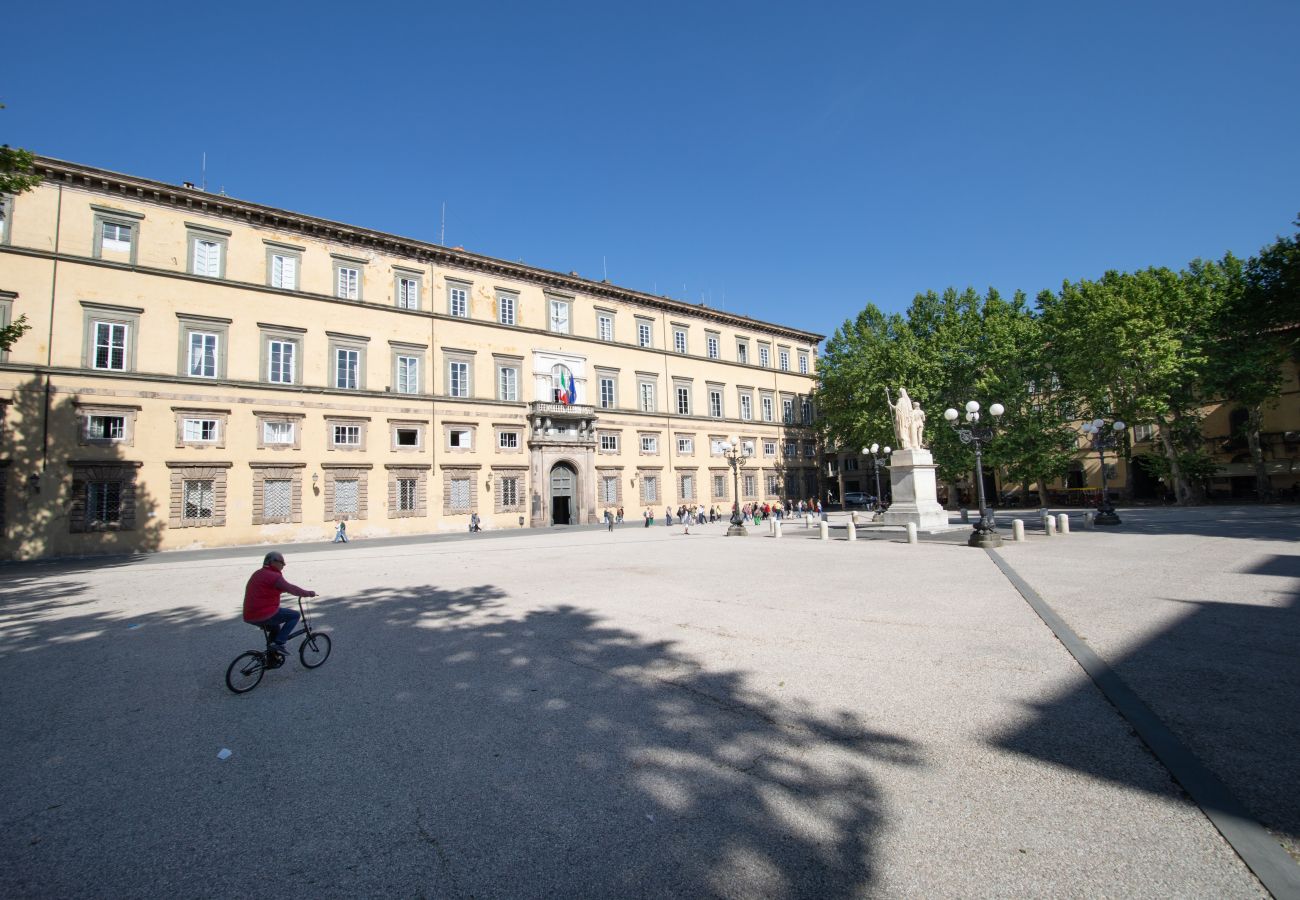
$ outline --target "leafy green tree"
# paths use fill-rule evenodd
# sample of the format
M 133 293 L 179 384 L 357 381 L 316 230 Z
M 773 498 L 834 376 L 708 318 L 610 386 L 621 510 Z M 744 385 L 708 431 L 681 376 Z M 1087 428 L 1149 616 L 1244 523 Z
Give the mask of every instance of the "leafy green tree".
M 1059 293 L 1043 292 L 1038 299 L 1055 367 L 1066 390 L 1077 397 L 1083 418 L 1117 416 L 1132 424 L 1149 423 L 1157 425 L 1167 478 L 1180 505 L 1204 500 L 1204 479 L 1214 469 L 1200 439 L 1200 409 L 1204 401 L 1204 383 L 1218 303 L 1223 297 L 1204 279 L 1163 268 L 1153 268 L 1133 273 L 1108 272 L 1098 281 L 1066 282 Z
M 0 194 L 16 195 L 30 190 L 40 183 L 40 178 L 34 172 L 34 158 L 32 152 L 0 144 Z M 30 328 L 24 315 L 0 330 L 0 351 L 7 351 Z M 0 110 L 5 107 L 0 103 Z

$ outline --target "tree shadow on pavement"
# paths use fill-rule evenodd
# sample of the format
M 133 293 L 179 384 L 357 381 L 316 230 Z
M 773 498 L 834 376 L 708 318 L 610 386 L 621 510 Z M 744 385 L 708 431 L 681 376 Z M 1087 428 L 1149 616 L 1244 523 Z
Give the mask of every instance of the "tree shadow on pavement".
M 919 748 L 849 715 L 801 709 L 749 688 L 745 674 L 606 624 L 589 612 L 566 605 L 523 611 L 492 584 L 459 590 L 422 587 L 370 591 L 308 605 L 316 623 L 334 635 L 334 654 L 322 668 L 308 672 L 292 662 L 246 696 L 229 695 L 220 681 L 226 663 L 257 637 L 247 625 L 188 609 L 134 618 L 138 631 L 127 633 L 122 619 L 70 610 L 26 625 L 21 652 L 0 652 L 0 679 L 23 682 L 12 701 L 22 734 L 1 739 L 0 785 L 14 801 L 0 852 L 0 893 L 151 893 L 163 889 L 219 895 L 260 891 L 267 883 L 266 853 L 273 852 L 288 895 L 332 893 L 442 896 L 565 896 L 847 897 L 873 890 L 873 845 L 888 831 L 878 785 L 893 767 L 921 765 Z M 24 676 L 58 653 L 60 670 L 91 669 L 99 678 L 49 681 Z M 89 715 L 89 723 L 41 714 L 66 702 Z M 66 632 L 106 635 L 70 644 L 51 643 Z M 235 749 L 228 762 L 214 759 L 219 745 Z
M 1286 599 L 1281 605 L 1163 599 L 1185 605 L 1186 615 L 1108 664 L 1137 695 L 1285 846 L 1300 861 L 1300 711 L 1300 605 L 1294 592 L 1280 591 Z M 1088 742 L 1078 740 L 1081 720 L 1076 715 L 1098 689 L 1083 677 L 1078 686 L 1035 710 L 1031 723 L 998 741 L 1001 746 L 1099 777 L 1159 790 L 1131 780 L 1129 773 L 1110 769 L 1106 756 L 1090 753 Z M 1273 556 L 1249 572 L 1289 577 L 1300 575 L 1300 556 Z

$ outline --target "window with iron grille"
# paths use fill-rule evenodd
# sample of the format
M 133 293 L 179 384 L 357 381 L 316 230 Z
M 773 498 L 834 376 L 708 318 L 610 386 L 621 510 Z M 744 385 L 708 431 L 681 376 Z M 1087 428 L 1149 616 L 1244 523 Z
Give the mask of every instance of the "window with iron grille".
M 658 501 L 658 481 L 657 476 L 647 475 L 642 478 L 644 501 L 648 503 L 653 503 Z
M 691 500 L 695 499 L 694 476 L 689 474 L 683 474 L 681 477 L 681 500 Z
M 359 481 L 355 479 L 335 479 L 334 484 L 334 516 L 357 515 L 359 511 Z
M 502 477 L 499 482 L 500 501 L 502 506 L 507 507 L 513 507 L 518 505 L 519 501 L 519 477 Z
M 452 478 L 450 482 L 450 509 L 458 511 L 468 511 L 470 507 L 470 478 Z
M 752 498 L 756 495 L 756 491 L 757 479 L 755 475 L 751 474 L 745 474 L 742 479 L 742 484 L 745 497 Z
M 618 476 L 601 476 L 601 493 L 600 502 L 607 504 L 618 503 Z
M 772 475 L 767 476 L 767 491 L 768 495 L 775 495 L 779 494 L 780 488 L 780 476 Z
M 721 474 L 712 476 L 713 498 L 726 498 L 726 476 Z
M 417 478 L 398 478 L 397 483 L 397 498 L 399 511 L 414 511 L 416 507 L 417 487 Z M 455 484 L 453 480 L 453 497 L 455 493 Z
M 122 517 L 122 481 L 98 481 L 86 483 L 86 519 L 88 524 L 97 525 L 105 525 L 119 523 Z
M 192 524 L 211 520 L 214 514 L 214 499 L 215 495 L 214 484 L 213 480 L 185 480 L 183 484 L 183 504 L 182 519 L 185 523 Z
M 263 483 L 263 507 L 262 514 L 264 520 L 279 519 L 289 519 L 292 509 L 292 482 L 288 479 L 266 479 Z

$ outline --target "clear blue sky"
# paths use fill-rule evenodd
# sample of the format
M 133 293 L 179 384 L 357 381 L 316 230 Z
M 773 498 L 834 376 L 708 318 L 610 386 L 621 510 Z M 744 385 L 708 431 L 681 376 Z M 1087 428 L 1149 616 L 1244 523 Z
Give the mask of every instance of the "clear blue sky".
M 613 282 L 830 334 L 868 302 L 903 310 L 916 292 L 950 286 L 1030 292 L 1104 272 L 1254 252 L 1290 226 L 1300 209 L 1300 1 L 1158 2 L 697 3 L 413 3 L 19 4 L 6 11 L 6 73 L 0 81 L 0 140 L 56 157 L 169 182 L 198 181 L 205 150 L 208 188 L 250 200 L 436 242 L 445 200 L 447 244 L 599 280 L 604 259 Z

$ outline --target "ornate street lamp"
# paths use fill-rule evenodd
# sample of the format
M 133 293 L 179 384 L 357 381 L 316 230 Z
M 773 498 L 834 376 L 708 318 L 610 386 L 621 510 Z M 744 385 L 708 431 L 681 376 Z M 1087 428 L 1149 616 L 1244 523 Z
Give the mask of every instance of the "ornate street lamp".
M 748 457 L 743 446 L 735 436 L 727 442 L 724 455 L 733 470 L 733 510 L 730 520 L 730 526 L 726 532 L 727 536 L 747 536 L 740 510 L 739 497 L 739 470 L 746 464 Z
M 862 454 L 870 457 L 873 463 L 873 471 L 875 478 L 875 496 L 873 521 L 877 521 L 883 516 L 883 507 L 879 471 L 882 460 L 877 454 L 882 449 L 878 443 L 874 443 L 867 447 L 862 448 Z M 891 447 L 885 446 L 882 451 L 886 457 L 891 453 Z
M 1102 492 L 1101 500 L 1094 521 L 1098 525 L 1117 525 L 1122 523 L 1109 498 L 1105 457 L 1105 449 L 1118 449 L 1123 433 L 1127 426 L 1123 421 L 1115 420 L 1108 429 L 1104 420 L 1099 418 L 1083 425 L 1082 430 L 1091 447 L 1098 452 L 1101 470 Z
M 978 497 L 980 516 L 968 541 L 968 545 L 973 547 L 992 548 L 1002 546 L 1002 540 L 996 531 L 995 524 L 986 507 L 982 468 L 982 445 L 993 438 L 995 431 L 992 425 L 980 425 L 980 404 L 972 400 L 965 404 L 965 426 L 958 426 L 959 412 L 951 407 L 945 411 L 944 418 L 955 431 L 963 444 L 974 444 L 976 458 Z M 1006 410 L 1001 403 L 993 403 L 988 410 L 995 420 L 1001 417 Z

